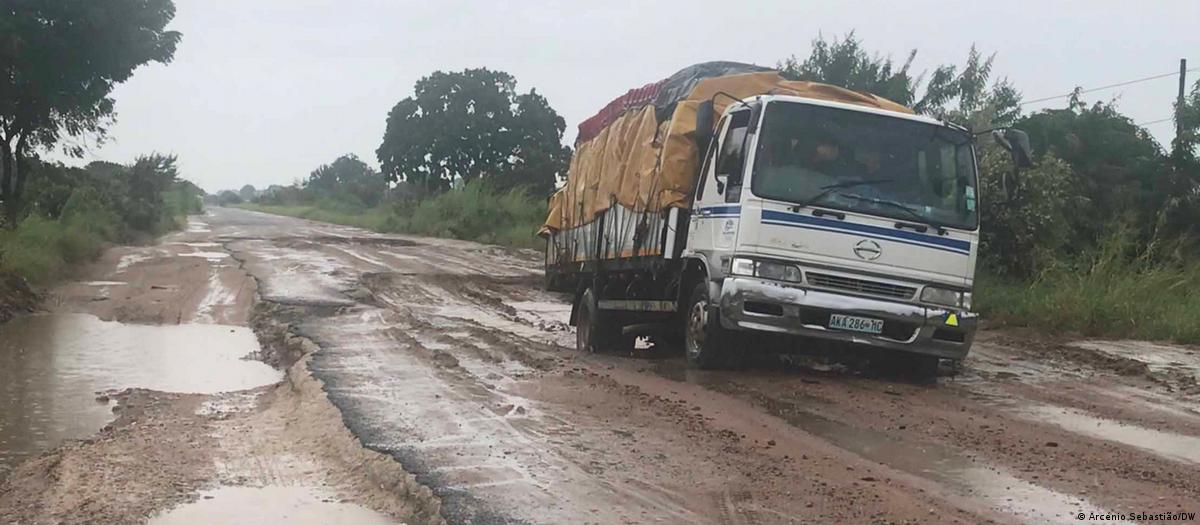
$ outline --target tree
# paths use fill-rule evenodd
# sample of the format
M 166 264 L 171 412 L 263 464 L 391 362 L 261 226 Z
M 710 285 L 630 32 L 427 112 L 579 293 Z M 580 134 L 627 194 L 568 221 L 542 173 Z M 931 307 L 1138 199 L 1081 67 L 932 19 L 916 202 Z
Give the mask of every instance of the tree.
M 218 193 L 216 199 L 218 204 L 222 206 L 227 206 L 233 204 L 239 204 L 243 202 L 243 200 L 238 193 L 230 190 L 223 190 Z
M 1114 219 L 1138 226 L 1144 235 L 1150 235 L 1167 189 L 1169 170 L 1163 150 L 1147 131 L 1119 112 L 1113 104 L 1100 102 L 1088 106 L 1076 95 L 1071 98 L 1067 108 L 1047 110 L 1020 119 L 1015 126 L 1028 132 L 1034 151 L 1055 155 L 1071 166 L 1071 193 L 1080 199 L 1066 218 L 1072 227 L 1070 247 L 1075 253 L 1091 246 L 1107 233 L 1106 229 Z
M 243 201 L 249 201 L 253 199 L 257 196 L 258 192 L 254 186 L 250 184 L 246 184 L 237 192 Z
M 531 92 L 517 97 L 515 120 L 516 149 L 510 173 L 497 179 L 497 188 L 502 190 L 520 187 L 526 187 L 536 195 L 548 194 L 553 191 L 557 178 L 565 176 L 572 152 L 570 148 L 562 145 L 561 140 L 565 125 L 564 119 L 555 112 L 544 97 L 531 90 Z
M 380 201 L 387 189 L 387 181 L 381 174 L 361 160 L 355 154 L 348 154 L 340 157 L 331 164 L 322 165 L 312 172 L 305 184 L 305 188 L 321 192 L 346 192 L 354 195 L 367 206 L 375 206 Z
M 115 85 L 127 80 L 136 68 L 149 62 L 170 63 L 181 35 L 165 29 L 176 13 L 172 0 L 26 0 L 5 2 L 0 20 L 0 195 L 9 224 L 15 224 L 26 179 L 28 159 L 36 149 L 54 147 L 62 137 L 94 136 L 100 142 L 113 118 L 114 103 L 110 94 Z M 82 156 L 83 146 L 77 143 L 64 148 L 69 155 Z
M 912 105 L 918 80 L 914 79 L 909 73 L 912 62 L 916 55 L 916 49 L 912 50 L 905 61 L 898 66 L 888 57 L 868 54 L 862 46 L 861 40 L 852 31 L 841 40 L 836 37 L 830 42 L 820 35 L 812 41 L 812 50 L 809 57 L 801 63 L 794 54 L 777 65 L 781 75 L 788 79 L 821 82 L 839 86 L 858 91 L 868 92 L 904 105 Z
M 165 209 L 163 194 L 177 181 L 178 173 L 175 155 L 155 154 L 138 157 L 132 165 L 128 167 L 127 199 L 121 210 L 126 224 L 135 229 L 146 232 L 157 232 L 164 219 Z
M 995 197 L 982 199 L 980 205 L 981 242 L 980 253 L 984 255 L 982 262 L 992 271 L 1012 277 L 1030 277 L 1045 269 L 1061 257 L 1061 250 L 1071 237 L 1069 214 L 1077 200 L 1072 191 L 1072 173 L 1069 165 L 1052 154 L 1042 155 L 1033 167 L 1023 171 L 1021 175 L 1021 206 L 1013 206 L 998 200 L 1004 193 L 999 177 L 991 175 L 1013 171 L 1010 155 L 997 147 L 982 149 L 979 159 L 981 194 Z
M 557 177 L 566 172 L 568 152 L 560 143 L 566 123 L 535 90 L 520 96 L 515 91 L 516 80 L 508 73 L 481 68 L 449 73 L 438 71 L 416 82 L 414 96 L 403 99 L 389 112 L 384 140 L 376 152 L 382 171 L 388 180 L 413 182 L 428 192 L 447 189 L 454 181 L 488 180 L 511 186 L 515 182 L 533 186 L 538 191 L 549 191 Z
M 1174 117 L 1178 132 L 1171 145 L 1170 160 L 1171 165 L 1168 177 L 1162 186 L 1162 208 L 1156 225 L 1160 228 L 1156 233 L 1191 239 L 1200 238 L 1200 161 L 1197 157 L 1197 149 L 1200 145 L 1200 82 L 1197 82 L 1182 102 L 1176 104 Z
M 874 94 L 910 107 L 919 113 L 943 116 L 975 126 L 986 120 L 986 126 L 1010 124 L 1019 114 L 1020 95 L 1004 78 L 990 83 L 994 55 L 984 59 L 974 46 L 969 50 L 967 60 L 961 69 L 954 65 L 936 66 L 926 83 L 924 74 L 913 76 L 910 70 L 918 50 L 912 49 L 903 63 L 897 64 L 889 57 L 869 54 L 863 47 L 860 39 L 851 32 L 842 39 L 825 40 L 823 35 L 813 40 L 811 54 L 802 62 L 794 55 L 778 63 L 781 75 L 789 79 L 821 82 Z M 916 96 L 923 83 L 924 95 Z

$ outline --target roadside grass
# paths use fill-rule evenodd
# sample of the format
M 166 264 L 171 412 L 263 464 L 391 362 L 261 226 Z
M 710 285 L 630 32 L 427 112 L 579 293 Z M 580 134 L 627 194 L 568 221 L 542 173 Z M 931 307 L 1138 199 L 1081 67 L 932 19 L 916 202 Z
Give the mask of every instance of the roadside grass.
M 88 187 L 73 192 L 64 205 L 58 218 L 52 219 L 35 214 L 25 218 L 12 229 L 0 228 L 0 273 L 15 274 L 36 285 L 47 285 L 67 276 L 73 266 L 96 259 L 109 244 L 158 235 L 184 226 L 188 214 L 202 212 L 198 194 L 186 191 L 170 191 L 163 194 L 167 202 L 160 220 L 152 232 L 136 231 L 123 222 L 121 216 L 107 206 L 96 192 Z
M 370 208 L 357 213 L 352 213 L 324 209 L 314 205 L 270 205 L 250 203 L 241 203 L 230 206 L 233 207 L 272 214 L 289 216 L 317 221 L 350 226 L 376 231 L 390 231 L 385 228 L 392 213 L 387 208 Z
M 382 232 L 442 237 L 522 248 L 539 248 L 545 243 L 535 235 L 545 219 L 547 208 L 545 202 L 522 191 L 494 192 L 482 184 L 468 184 L 414 204 L 386 202 L 374 207 L 354 206 L 343 199 L 321 198 L 308 205 L 270 205 L 247 203 L 235 205 L 240 208 L 356 227 Z
M 63 276 L 70 265 L 95 259 L 110 240 L 110 224 L 105 223 L 103 217 L 78 217 L 69 219 L 51 220 L 34 216 L 24 220 L 15 229 L 0 231 L 0 269 L 22 276 L 34 284 L 47 284 Z
M 1031 281 L 1020 281 L 1002 278 L 982 272 L 976 283 L 976 308 L 985 318 L 1003 325 L 1028 326 L 1055 332 L 1074 332 L 1089 336 L 1173 341 L 1183 343 L 1200 343 L 1200 295 L 1196 291 L 1200 285 L 1200 266 L 1151 264 L 1144 259 L 1130 259 L 1114 250 L 1102 248 L 1099 252 L 1083 259 L 1082 264 L 1062 264 L 1049 269 Z

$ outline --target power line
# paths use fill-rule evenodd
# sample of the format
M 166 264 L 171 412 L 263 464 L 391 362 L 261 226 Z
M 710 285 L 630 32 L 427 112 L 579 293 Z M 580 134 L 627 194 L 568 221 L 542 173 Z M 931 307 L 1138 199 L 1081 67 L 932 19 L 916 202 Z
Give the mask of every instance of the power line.
M 1180 72 L 1176 71 L 1174 72 L 1151 76 L 1099 87 L 1086 89 L 1077 91 L 1080 94 L 1087 93 L 1120 87 L 1137 83 L 1164 78 L 1178 76 Z M 1069 93 L 1036 99 L 1022 102 L 1018 106 L 1023 106 L 1040 102 L 1070 97 L 1076 94 L 1076 92 Z M 1190 72 L 1200 70 L 1200 67 L 1195 67 L 1186 70 L 1185 72 Z
M 1167 117 L 1150 121 L 1141 122 L 1134 124 L 1137 126 L 1144 126 L 1161 123 L 1175 120 L 1174 117 Z

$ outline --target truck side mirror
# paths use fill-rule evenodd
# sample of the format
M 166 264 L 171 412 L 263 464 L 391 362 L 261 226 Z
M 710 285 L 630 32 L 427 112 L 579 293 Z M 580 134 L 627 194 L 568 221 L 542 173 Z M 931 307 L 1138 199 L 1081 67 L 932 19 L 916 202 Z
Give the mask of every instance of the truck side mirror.
M 1017 168 L 1028 168 L 1033 166 L 1033 157 L 1031 145 L 1027 132 L 1012 128 L 1007 128 L 1002 131 L 1000 130 L 993 131 L 993 136 L 999 145 L 1009 151 L 1012 156 L 1014 164 Z
M 993 136 L 999 145 L 1009 151 L 1012 157 L 1014 168 L 1011 174 L 1005 173 L 1001 175 L 1001 185 L 1006 197 L 1006 204 L 1016 203 L 1019 197 L 1020 186 L 1019 175 L 1021 169 L 1033 167 L 1032 150 L 1028 134 L 1023 131 L 1011 128 L 993 131 Z

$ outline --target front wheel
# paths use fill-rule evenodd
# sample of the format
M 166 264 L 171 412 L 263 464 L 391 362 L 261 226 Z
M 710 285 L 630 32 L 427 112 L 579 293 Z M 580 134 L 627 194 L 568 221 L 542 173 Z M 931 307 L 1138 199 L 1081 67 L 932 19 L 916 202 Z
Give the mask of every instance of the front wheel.
M 728 331 L 721 326 L 717 315 L 710 314 L 710 302 L 708 282 L 700 282 L 694 289 L 690 297 L 684 319 L 684 346 L 687 359 L 690 364 L 700 369 L 715 369 L 725 364 L 725 348 L 728 338 Z

